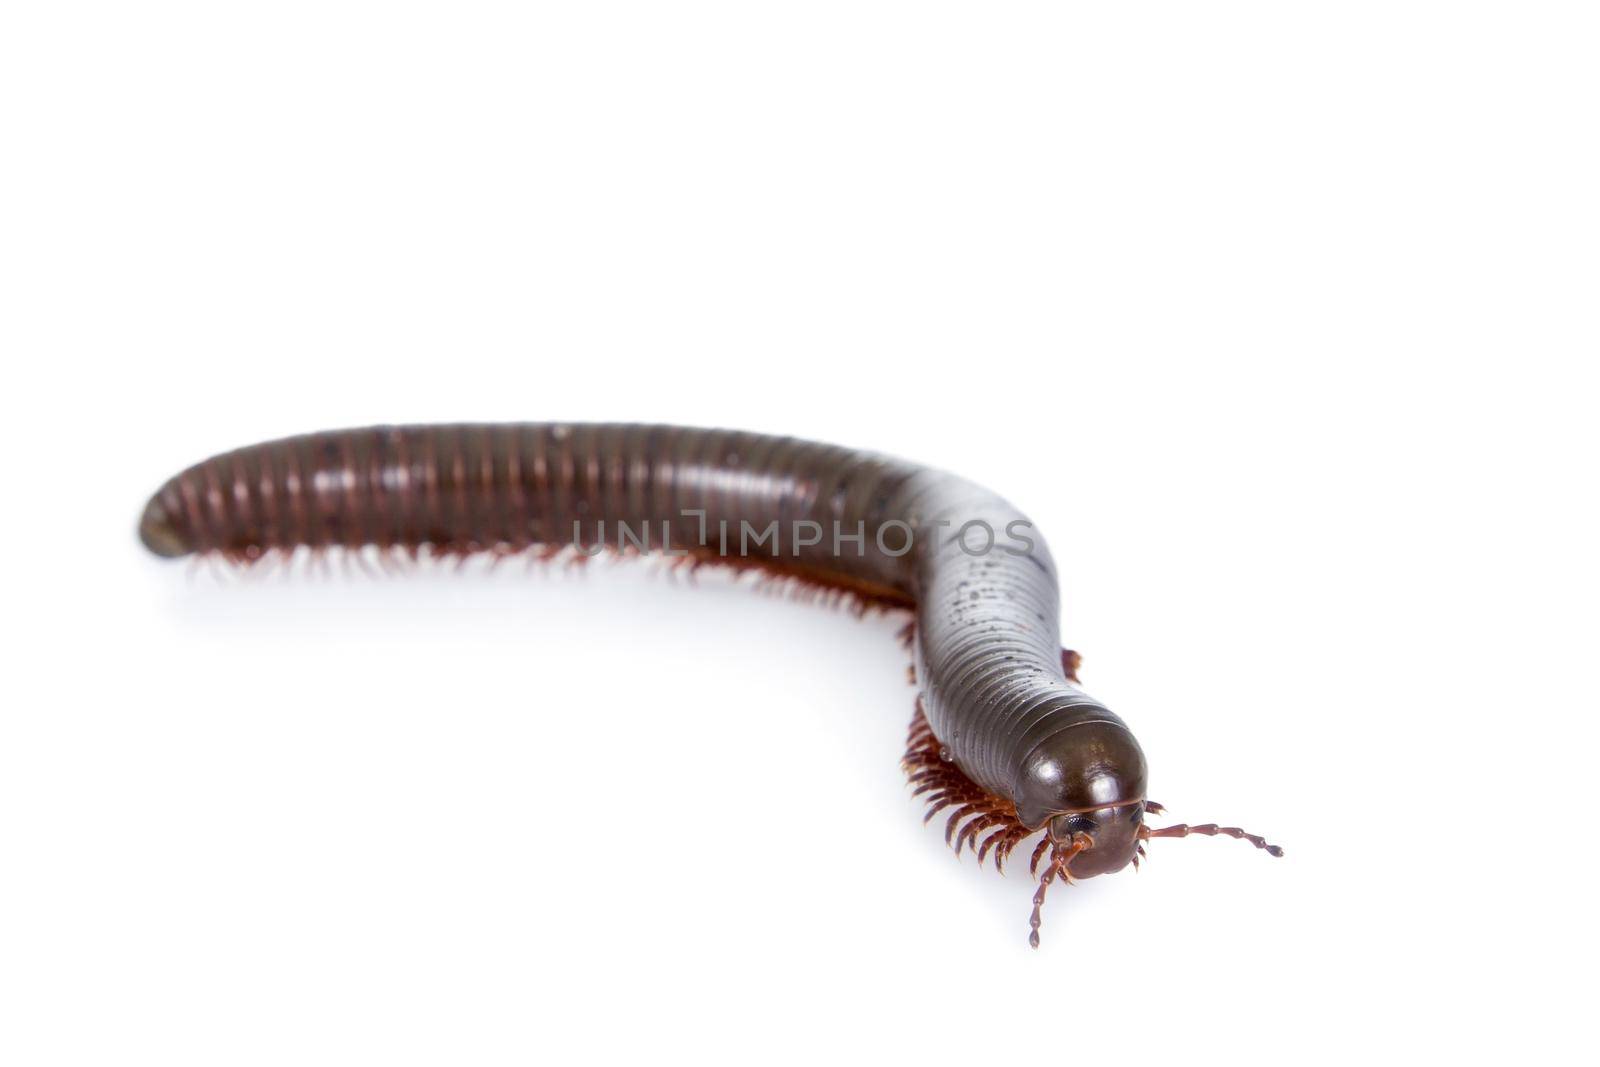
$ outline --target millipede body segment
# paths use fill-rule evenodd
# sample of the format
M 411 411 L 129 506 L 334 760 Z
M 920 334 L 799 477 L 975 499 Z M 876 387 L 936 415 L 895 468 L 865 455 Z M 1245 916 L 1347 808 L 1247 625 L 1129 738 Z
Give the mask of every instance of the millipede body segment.
M 920 687 L 904 766 L 933 815 L 946 811 L 947 839 L 1001 865 L 1022 840 L 1043 831 L 1032 858 L 1044 871 L 1035 900 L 1032 939 L 1036 945 L 1040 906 L 1050 881 L 1108 873 L 1138 862 L 1146 839 L 1190 833 L 1240 835 L 1276 855 L 1281 850 L 1235 828 L 1209 825 L 1148 829 L 1145 756 L 1125 723 L 1077 685 L 1075 655 L 1059 648 L 1057 569 L 1043 539 L 1022 513 L 998 495 L 960 477 L 885 456 L 784 437 L 656 425 L 539 423 L 379 427 L 298 436 L 239 449 L 204 461 L 171 478 L 149 501 L 138 529 L 145 546 L 162 557 L 209 553 L 243 564 L 301 548 L 444 554 L 648 552 L 763 571 L 913 612 L 914 676 Z

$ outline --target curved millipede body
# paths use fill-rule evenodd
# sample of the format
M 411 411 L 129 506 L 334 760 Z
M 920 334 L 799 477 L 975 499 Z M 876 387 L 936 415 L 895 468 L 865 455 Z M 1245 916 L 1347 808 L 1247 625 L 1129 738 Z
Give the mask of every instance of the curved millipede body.
M 1241 837 L 1277 856 L 1282 850 L 1236 828 L 1211 824 L 1149 829 L 1144 753 L 1123 721 L 1077 685 L 1077 655 L 1059 648 L 1057 568 L 1041 536 L 1018 510 L 993 492 L 959 477 L 889 457 L 795 439 L 730 431 L 629 424 L 490 424 L 367 428 L 299 436 L 240 449 L 207 460 L 170 479 L 149 501 L 140 524 L 141 540 L 158 555 L 215 554 L 242 564 L 301 547 L 455 554 L 618 550 L 666 552 L 692 561 L 750 567 L 913 612 L 914 676 L 920 687 L 904 765 L 931 818 L 946 812 L 946 839 L 1000 865 L 1024 839 L 1043 830 L 1032 864 L 1043 872 L 1035 901 L 1031 939 L 1037 945 L 1040 908 L 1050 881 L 1108 873 L 1139 862 L 1146 839 L 1195 833 Z

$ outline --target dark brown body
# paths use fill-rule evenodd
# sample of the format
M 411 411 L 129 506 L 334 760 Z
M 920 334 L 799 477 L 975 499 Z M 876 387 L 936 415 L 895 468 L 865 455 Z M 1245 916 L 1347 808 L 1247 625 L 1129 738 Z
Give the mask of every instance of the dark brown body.
M 139 529 L 146 546 L 165 557 L 210 551 L 247 562 L 275 549 L 334 546 L 503 552 L 576 543 L 635 549 L 681 551 L 798 576 L 915 611 L 916 663 L 923 711 L 941 755 L 987 796 L 992 826 L 1013 818 L 1029 831 L 1048 824 L 1057 843 L 1073 839 L 1066 812 L 1096 843 L 1071 857 L 1071 874 L 1086 875 L 1118 869 L 1132 859 L 1147 780 L 1143 755 L 1124 723 L 1065 676 L 1060 655 L 1056 568 L 1042 537 L 1012 505 L 986 489 L 954 476 L 891 458 L 807 441 L 737 432 L 644 425 L 511 424 L 374 428 L 308 435 L 254 446 L 206 460 L 169 481 L 150 501 Z M 777 545 L 749 541 L 777 522 Z

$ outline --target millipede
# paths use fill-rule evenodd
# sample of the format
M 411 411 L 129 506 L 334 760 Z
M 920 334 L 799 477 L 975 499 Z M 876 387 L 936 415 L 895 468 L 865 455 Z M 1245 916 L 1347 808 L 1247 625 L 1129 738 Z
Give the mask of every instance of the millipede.
M 1253 833 L 1217 824 L 1149 826 L 1144 819 L 1165 810 L 1146 796 L 1146 757 L 1125 722 L 1080 687 L 1078 655 L 1060 645 L 1058 571 L 1043 539 L 1020 511 L 992 491 L 957 476 L 887 456 L 798 439 L 736 431 L 633 424 L 530 423 L 377 427 L 301 435 L 241 448 L 200 462 L 169 479 L 149 500 L 138 527 L 143 544 L 158 556 L 214 558 L 246 567 L 306 550 L 375 552 L 379 559 L 570 554 L 580 559 L 605 551 L 670 556 L 674 564 L 729 566 L 872 608 L 905 609 L 916 696 L 903 765 L 914 794 L 926 803 L 925 823 L 943 814 L 945 841 L 1002 871 L 1014 851 L 1035 837 L 1028 869 L 1038 880 L 1030 921 L 1029 943 L 1036 947 L 1049 886 L 1138 866 L 1149 841 L 1195 834 L 1239 838 L 1276 857 L 1283 851 Z

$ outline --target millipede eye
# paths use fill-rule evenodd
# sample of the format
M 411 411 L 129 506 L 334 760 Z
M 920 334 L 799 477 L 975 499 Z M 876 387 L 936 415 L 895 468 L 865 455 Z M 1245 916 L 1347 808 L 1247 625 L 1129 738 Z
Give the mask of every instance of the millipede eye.
M 1097 828 L 1095 822 L 1086 816 L 1080 815 L 1073 815 L 1067 821 L 1066 825 L 1068 830 L 1073 833 L 1088 833 Z

